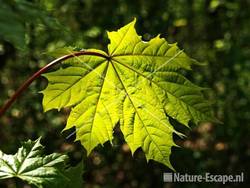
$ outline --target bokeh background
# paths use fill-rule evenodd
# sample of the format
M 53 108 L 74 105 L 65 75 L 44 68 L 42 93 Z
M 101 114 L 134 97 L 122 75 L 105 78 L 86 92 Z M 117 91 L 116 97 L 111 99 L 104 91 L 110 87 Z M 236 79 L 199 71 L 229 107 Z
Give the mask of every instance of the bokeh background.
M 106 31 L 115 30 L 131 21 L 135 16 L 138 20 L 136 28 L 145 41 L 160 33 L 170 42 L 178 42 L 179 46 L 188 54 L 199 61 L 208 63 L 206 67 L 194 67 L 194 73 L 187 73 L 187 77 L 199 85 L 212 89 L 205 95 L 214 103 L 213 107 L 216 116 L 223 124 L 202 123 L 198 126 L 193 126 L 191 131 L 177 124 L 177 129 L 188 136 L 183 140 L 175 136 L 175 140 L 182 148 L 172 148 L 171 161 L 177 172 L 193 174 L 202 174 L 209 172 L 216 174 L 234 174 L 245 173 L 245 184 L 227 184 L 223 187 L 247 187 L 250 170 L 250 93 L 250 0 L 231 1 L 227 0 L 103 0 L 0 0 L 0 105 L 11 96 L 21 83 L 37 70 L 49 62 L 53 58 L 47 53 L 62 47 L 71 46 L 82 48 L 97 48 L 106 50 L 108 41 Z M 66 109 L 60 112 L 50 111 L 44 114 L 41 105 L 42 95 L 37 92 L 46 87 L 46 79 L 40 78 L 33 83 L 0 120 L 0 149 L 6 153 L 15 153 L 21 141 L 43 137 L 42 141 L 46 148 L 46 153 L 57 152 L 66 152 L 70 156 L 72 165 L 76 164 L 83 158 L 85 163 L 84 186 L 88 188 L 117 188 L 137 188 L 163 187 L 167 188 L 184 187 L 188 188 L 203 187 L 221 187 L 223 184 L 199 184 L 185 183 L 179 184 L 163 183 L 162 172 L 172 172 L 162 165 L 152 161 L 147 164 L 144 154 L 139 151 L 132 157 L 128 147 L 124 142 L 121 132 L 116 128 L 115 133 L 116 137 L 114 148 L 107 144 L 103 147 L 99 146 L 86 158 L 86 152 L 78 142 L 74 143 L 74 135 L 69 136 L 74 130 L 61 133 L 69 111 Z M 0 188 L 30 187 L 24 183 L 17 180 L 6 180 L 0 182 Z

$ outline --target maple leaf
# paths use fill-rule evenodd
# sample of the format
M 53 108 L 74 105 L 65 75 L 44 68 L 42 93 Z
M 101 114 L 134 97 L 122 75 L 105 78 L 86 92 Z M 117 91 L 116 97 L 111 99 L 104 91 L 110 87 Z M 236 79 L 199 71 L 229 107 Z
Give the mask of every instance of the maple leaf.
M 191 64 L 200 64 L 193 59 L 189 58 L 183 51 L 178 48 L 177 44 L 169 44 L 164 38 L 156 37 L 147 42 L 141 40 L 141 36 L 138 36 L 134 27 L 136 20 L 116 31 L 107 33 L 110 40 L 108 47 L 108 53 L 98 50 L 91 49 L 86 51 L 97 52 L 103 56 L 86 55 L 79 57 L 75 57 L 63 63 L 64 67 L 54 72 L 51 72 L 44 75 L 48 80 L 49 83 L 46 89 L 42 92 L 44 96 L 43 101 L 43 106 L 45 111 L 52 109 L 60 109 L 64 107 L 72 107 L 66 126 L 64 130 L 76 127 L 76 140 L 80 140 L 82 144 L 86 149 L 88 154 L 99 144 L 103 144 L 109 140 L 112 144 L 114 126 L 119 122 L 122 133 L 133 154 L 140 147 L 145 153 L 147 160 L 151 159 L 160 162 L 173 169 L 170 163 L 169 158 L 172 146 L 176 146 L 173 140 L 173 133 L 180 135 L 170 123 L 168 116 L 187 126 L 190 121 L 197 124 L 201 121 L 215 121 L 209 102 L 204 99 L 202 92 L 203 88 L 197 86 L 185 78 L 180 72 L 180 70 L 191 70 Z
M 82 185 L 82 179 L 83 163 L 81 163 L 75 167 L 66 168 L 66 161 L 68 161 L 68 156 L 57 153 L 53 153 L 49 155 L 43 155 L 43 147 L 40 143 L 41 137 L 35 141 L 28 140 L 27 142 L 23 142 L 21 147 L 15 155 L 8 155 L 4 153 L 0 150 L 0 179 L 15 178 L 13 177 L 19 178 L 23 180 L 40 188 L 48 188 L 59 187 L 63 188 L 78 187 L 80 188 Z

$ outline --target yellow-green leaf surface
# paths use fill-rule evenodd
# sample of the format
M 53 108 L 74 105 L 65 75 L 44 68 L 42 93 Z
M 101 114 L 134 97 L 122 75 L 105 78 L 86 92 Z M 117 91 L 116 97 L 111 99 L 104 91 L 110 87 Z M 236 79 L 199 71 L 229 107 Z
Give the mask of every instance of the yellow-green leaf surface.
M 64 107 L 72 107 L 65 129 L 76 127 L 76 140 L 80 140 L 82 144 L 86 149 L 89 154 L 98 144 L 102 144 L 108 141 L 112 143 L 114 126 L 119 122 L 120 128 L 133 154 L 138 148 L 142 148 L 146 156 L 147 160 L 151 159 L 162 163 L 172 169 L 169 159 L 171 151 L 171 147 L 175 145 L 173 139 L 173 133 L 180 134 L 176 131 L 169 121 L 169 116 L 174 119 L 187 126 L 190 121 L 197 123 L 201 121 L 213 121 L 214 119 L 209 103 L 204 98 L 202 94 L 202 88 L 195 85 L 185 78 L 180 72 L 180 70 L 191 70 L 191 64 L 198 64 L 196 61 L 190 58 L 174 44 L 170 44 L 164 39 L 158 36 L 147 42 L 142 41 L 141 37 L 137 34 L 134 26 L 136 21 L 135 20 L 117 31 L 108 32 L 108 36 L 110 40 L 107 53 L 99 50 L 87 50 L 101 53 L 103 57 L 88 55 L 73 58 L 64 62 L 64 67 L 54 72 L 43 75 L 48 79 L 49 83 L 47 87 L 42 93 L 44 94 L 43 103 L 45 111 L 52 109 L 60 109 Z

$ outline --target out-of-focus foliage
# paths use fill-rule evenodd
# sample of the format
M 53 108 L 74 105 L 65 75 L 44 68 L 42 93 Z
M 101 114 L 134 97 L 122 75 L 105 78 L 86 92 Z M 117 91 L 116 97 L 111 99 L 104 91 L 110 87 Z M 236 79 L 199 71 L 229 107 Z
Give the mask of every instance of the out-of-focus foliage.
M 29 24 L 36 23 L 42 23 L 46 25 L 50 28 L 54 28 L 59 27 L 59 25 L 54 18 L 48 16 L 47 12 L 42 9 L 38 4 L 24 0 L 0 0 L 0 40 L 5 40 L 11 43 L 16 47 L 20 49 L 26 49 L 26 41 L 29 40 L 29 36 L 25 35 L 26 33 L 26 28 L 27 28 Z
M 242 171 L 246 174 L 246 182 L 250 171 L 250 146 L 249 142 L 250 122 L 250 37 L 249 21 L 250 17 L 250 2 L 246 0 L 233 1 L 221 0 L 156 0 L 152 1 L 140 0 L 136 1 L 128 0 L 74 0 L 70 1 L 62 0 L 50 0 L 36 1 L 31 1 L 49 14 L 51 18 L 55 18 L 64 27 L 59 29 L 50 27 L 47 23 L 32 22 L 25 27 L 27 50 L 23 52 L 15 48 L 15 43 L 9 42 L 5 38 L 1 39 L 0 48 L 0 104 L 2 104 L 27 77 L 50 60 L 44 53 L 62 47 L 70 45 L 82 48 L 97 48 L 104 49 L 108 40 L 105 35 L 105 30 L 111 30 L 127 23 L 134 17 L 138 18 L 138 33 L 143 35 L 143 39 L 147 40 L 160 33 L 171 42 L 178 41 L 179 46 L 195 58 L 208 64 L 206 67 L 196 68 L 197 74 L 186 74 L 187 77 L 204 87 L 212 88 L 208 95 L 209 99 L 215 103 L 214 108 L 217 118 L 222 121 L 224 125 L 216 125 L 209 123 L 205 123 L 195 128 L 192 132 L 179 126 L 178 130 L 189 135 L 183 140 L 176 138 L 176 142 L 184 147 L 183 149 L 175 149 L 173 156 L 173 164 L 177 171 L 195 174 L 202 174 L 206 172 L 228 174 L 236 174 Z M 54 111 L 43 114 L 41 104 L 41 95 L 37 95 L 37 91 L 43 89 L 46 83 L 43 79 L 38 79 L 0 120 L 1 130 L 0 147 L 5 153 L 15 152 L 18 146 L 19 141 L 37 137 L 41 135 L 45 137 L 45 144 L 49 152 L 60 151 L 68 151 L 73 163 L 80 161 L 84 151 L 79 144 L 73 143 L 74 137 L 73 130 L 60 135 L 60 132 L 63 128 L 69 112 L 64 110 L 65 117 L 59 118 Z M 175 184 L 163 184 L 162 173 L 169 170 L 154 163 L 147 164 L 142 152 L 136 152 L 133 159 L 127 145 L 123 143 L 122 137 L 116 136 L 113 149 L 108 143 L 104 148 L 100 147 L 86 159 L 87 165 L 84 177 L 88 187 L 179 187 Z M 182 184 L 181 187 L 220 187 L 220 184 Z M 0 187 L 15 187 L 12 180 L 0 183 Z M 14 30 L 15 25 L 8 25 L 6 30 Z M 231 184 L 227 187 L 237 187 L 237 184 Z M 121 135 L 120 131 L 116 130 L 115 135 Z M 23 20 L 21 12 L 18 17 Z

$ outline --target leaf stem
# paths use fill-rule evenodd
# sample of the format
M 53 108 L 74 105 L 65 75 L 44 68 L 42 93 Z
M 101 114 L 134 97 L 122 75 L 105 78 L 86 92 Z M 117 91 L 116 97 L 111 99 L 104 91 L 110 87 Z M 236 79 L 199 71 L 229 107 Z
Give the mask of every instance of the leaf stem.
M 15 101 L 33 81 L 39 77 L 50 68 L 59 63 L 63 61 L 71 58 L 85 55 L 89 55 L 102 57 L 108 60 L 111 58 L 107 55 L 96 52 L 86 51 L 78 51 L 80 52 L 76 52 L 62 56 L 54 60 L 48 64 L 46 65 L 36 72 L 25 81 L 7 101 L 1 108 L 0 111 L 0 118 L 8 109 Z

